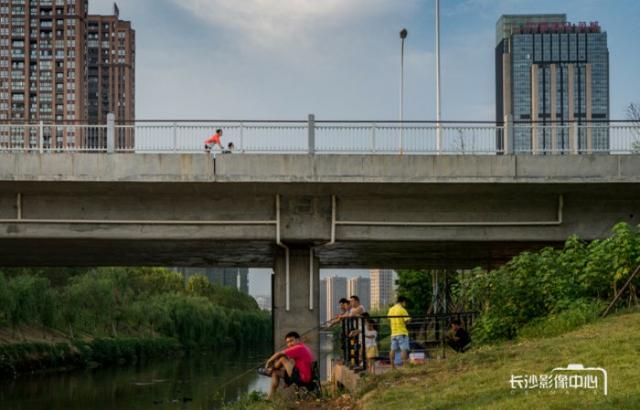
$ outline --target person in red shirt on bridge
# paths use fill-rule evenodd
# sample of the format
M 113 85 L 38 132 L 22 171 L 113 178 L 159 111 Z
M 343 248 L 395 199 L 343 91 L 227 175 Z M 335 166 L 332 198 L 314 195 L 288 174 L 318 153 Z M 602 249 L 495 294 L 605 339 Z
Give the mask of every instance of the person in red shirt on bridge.
M 208 138 L 204 143 L 205 149 L 208 153 L 217 144 L 222 151 L 224 148 L 221 142 L 221 137 L 223 133 L 222 129 L 217 129 L 215 134 Z
M 312 385 L 313 374 L 312 374 L 315 358 L 311 349 L 302 342 L 298 333 L 294 331 L 288 333 L 284 339 L 288 347 L 281 351 L 276 353 L 270 358 L 266 362 L 265 368 L 258 369 L 258 373 L 272 377 L 271 387 L 267 398 L 270 400 L 277 389 L 282 378 L 288 388 L 292 383 L 302 387 Z

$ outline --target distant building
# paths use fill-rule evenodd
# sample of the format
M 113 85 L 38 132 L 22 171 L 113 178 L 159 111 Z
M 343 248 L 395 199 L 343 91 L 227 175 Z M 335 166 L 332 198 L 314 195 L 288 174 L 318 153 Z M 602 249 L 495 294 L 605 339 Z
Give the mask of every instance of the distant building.
M 9 120 L 16 124 L 41 121 L 46 123 L 67 121 L 86 120 L 86 24 L 88 5 L 87 0 L 72 0 L 55 3 L 49 0 L 0 1 L 0 121 Z M 0 142 L 9 142 L 13 146 L 33 147 L 38 145 L 39 136 L 37 126 L 28 131 L 18 129 L 0 132 Z M 59 129 L 53 130 L 47 126 L 44 131 L 44 139 L 49 144 L 61 146 L 81 145 L 82 135 L 74 130 Z
M 529 123 L 529 127 L 517 126 L 511 140 L 515 153 L 550 152 L 562 153 L 575 149 L 581 151 L 607 151 L 609 147 L 609 136 L 607 128 L 597 129 L 570 126 L 596 121 L 601 123 L 609 120 L 609 53 L 607 43 L 607 35 L 596 22 L 572 24 L 567 22 L 565 14 L 542 14 L 538 15 L 504 15 L 497 21 L 495 58 L 496 64 L 496 122 L 502 125 L 507 117 L 511 117 L 515 123 Z M 497 136 L 498 149 L 503 149 L 503 137 Z M 577 147 L 573 147 L 573 141 L 577 141 Z
M 371 310 L 378 310 L 380 309 L 385 310 L 388 306 L 394 302 L 393 270 L 385 270 L 375 269 L 370 271 L 370 284 Z
M 249 294 L 248 289 L 248 268 L 186 268 L 176 268 L 176 270 L 184 275 L 187 281 L 190 276 L 197 275 L 203 275 L 209 278 L 210 282 L 222 286 L 233 287 L 246 294 Z
M 361 303 L 368 312 L 371 307 L 371 280 L 368 278 L 358 277 L 348 279 L 348 287 L 347 291 L 348 297 L 355 295 L 359 297 Z
M 270 296 L 264 295 L 257 295 L 254 297 L 258 305 L 261 310 L 266 310 L 271 311 L 272 309 L 272 299 Z
M 135 31 L 129 21 L 119 20 L 119 8 L 114 4 L 113 15 L 89 15 L 87 25 L 88 120 L 90 124 L 106 124 L 108 113 L 114 113 L 116 124 L 127 124 L 135 119 Z M 133 137 L 132 130 L 118 128 L 116 136 L 116 146 L 133 147 Z M 107 146 L 105 141 L 95 140 L 96 146 Z M 105 138 L 104 134 L 96 137 Z
M 113 16 L 88 15 L 88 0 L 5 0 L 0 2 L 0 120 L 17 124 L 43 122 L 47 124 L 81 123 L 106 124 L 106 112 L 113 112 L 118 122 L 134 120 L 135 108 L 135 34 L 130 22 L 119 20 L 119 12 L 115 3 Z M 45 126 L 42 132 L 43 144 L 50 147 L 86 147 L 106 148 L 106 132 L 102 130 Z M 9 130 L 0 130 L 0 143 L 7 143 L 14 147 L 37 147 L 40 137 L 37 126 L 26 130 L 17 127 Z M 133 144 L 131 131 L 118 133 L 116 142 Z

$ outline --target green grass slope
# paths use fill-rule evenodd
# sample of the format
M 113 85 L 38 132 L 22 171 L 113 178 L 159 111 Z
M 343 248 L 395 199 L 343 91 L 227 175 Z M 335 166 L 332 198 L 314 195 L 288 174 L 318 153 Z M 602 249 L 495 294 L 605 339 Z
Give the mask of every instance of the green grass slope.
M 574 331 L 556 337 L 527 339 L 481 347 L 464 354 L 458 355 L 451 351 L 447 360 L 429 362 L 426 366 L 404 369 L 365 381 L 365 392 L 358 404 L 359 408 L 370 409 L 560 409 L 640 409 L 640 313 L 626 313 L 600 320 Z M 512 375 L 549 374 L 554 367 L 565 367 L 570 363 L 580 363 L 587 367 L 603 367 L 608 371 L 609 385 L 609 394 L 605 397 L 600 388 L 597 395 L 591 390 L 529 390 L 528 395 L 522 390 L 512 391 L 510 381 Z

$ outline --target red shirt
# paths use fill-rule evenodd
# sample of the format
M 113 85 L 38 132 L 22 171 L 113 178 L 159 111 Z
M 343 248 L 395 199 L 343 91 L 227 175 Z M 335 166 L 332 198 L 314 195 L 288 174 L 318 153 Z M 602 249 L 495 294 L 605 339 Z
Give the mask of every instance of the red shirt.
M 220 134 L 216 133 L 205 141 L 206 144 L 217 144 L 221 145 L 221 141 L 220 138 L 221 138 Z
M 309 383 L 312 379 L 312 365 L 315 360 L 313 353 L 304 343 L 298 343 L 284 350 L 283 353 L 288 357 L 295 361 L 295 366 L 299 372 L 301 381 L 304 383 Z

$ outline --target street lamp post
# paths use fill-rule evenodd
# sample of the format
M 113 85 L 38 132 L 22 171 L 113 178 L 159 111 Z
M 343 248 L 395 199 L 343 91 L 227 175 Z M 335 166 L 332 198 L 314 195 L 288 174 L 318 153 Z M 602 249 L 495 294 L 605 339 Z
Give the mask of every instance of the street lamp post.
M 441 154 L 442 150 L 441 118 L 441 94 L 440 87 L 441 83 L 440 74 L 440 4 L 439 0 L 435 0 L 436 12 L 436 148 L 437 154 Z
M 404 114 L 403 110 L 404 102 L 404 46 L 405 40 L 408 34 L 407 28 L 403 28 L 400 32 L 401 43 L 400 78 L 400 154 L 403 155 L 403 132 L 404 124 L 403 126 Z

